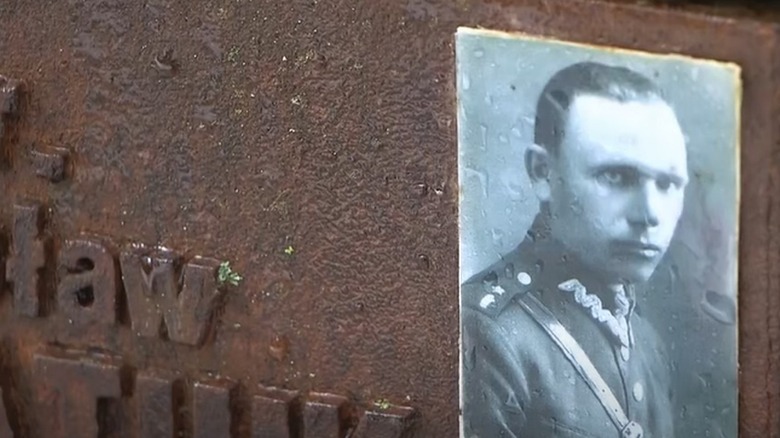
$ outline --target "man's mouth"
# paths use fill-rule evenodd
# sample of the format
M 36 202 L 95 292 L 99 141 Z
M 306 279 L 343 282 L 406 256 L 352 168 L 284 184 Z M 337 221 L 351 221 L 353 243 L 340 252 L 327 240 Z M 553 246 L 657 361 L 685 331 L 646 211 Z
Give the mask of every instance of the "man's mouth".
M 612 246 L 613 253 L 619 256 L 626 257 L 649 259 L 653 259 L 661 254 L 662 250 L 659 246 L 639 241 L 629 240 L 619 240 L 617 241 L 613 241 Z

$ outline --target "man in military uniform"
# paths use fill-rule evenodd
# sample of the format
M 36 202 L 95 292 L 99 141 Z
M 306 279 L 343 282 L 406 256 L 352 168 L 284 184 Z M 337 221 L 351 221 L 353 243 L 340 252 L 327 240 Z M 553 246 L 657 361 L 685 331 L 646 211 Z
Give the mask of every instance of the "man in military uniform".
M 658 88 L 647 78 L 629 69 L 584 61 L 555 73 L 543 90 L 537 104 L 534 144 L 526 151 L 525 166 L 541 208 L 523 242 L 516 249 L 462 285 L 463 420 L 466 438 L 519 437 L 525 438 L 566 437 L 670 437 L 674 435 L 670 364 L 658 335 L 643 317 L 635 299 L 668 249 L 682 211 L 688 175 L 685 140 L 676 116 Z

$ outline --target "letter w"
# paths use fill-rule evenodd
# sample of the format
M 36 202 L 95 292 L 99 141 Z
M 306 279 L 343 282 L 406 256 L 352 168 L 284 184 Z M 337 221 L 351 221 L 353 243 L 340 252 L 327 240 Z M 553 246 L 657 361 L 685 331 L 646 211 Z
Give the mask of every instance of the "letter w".
M 177 256 L 167 249 L 152 249 L 136 244 L 123 251 L 120 257 L 122 279 L 126 293 L 132 329 L 140 336 L 153 337 L 160 336 L 163 323 L 171 341 L 196 346 L 202 345 L 210 332 L 216 309 L 220 302 L 220 291 L 216 283 L 215 275 L 219 262 L 215 259 L 196 257 L 186 264 L 182 269 L 178 269 L 179 261 Z

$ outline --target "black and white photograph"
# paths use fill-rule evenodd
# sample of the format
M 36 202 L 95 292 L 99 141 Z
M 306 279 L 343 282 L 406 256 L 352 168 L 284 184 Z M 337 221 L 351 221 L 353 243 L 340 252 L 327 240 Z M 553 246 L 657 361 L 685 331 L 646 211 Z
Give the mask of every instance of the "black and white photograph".
M 460 360 L 461 436 L 468 438 L 738 437 L 738 285 L 740 113 L 743 92 L 738 64 L 671 53 L 654 53 L 482 29 L 460 28 L 456 33 L 460 255 Z

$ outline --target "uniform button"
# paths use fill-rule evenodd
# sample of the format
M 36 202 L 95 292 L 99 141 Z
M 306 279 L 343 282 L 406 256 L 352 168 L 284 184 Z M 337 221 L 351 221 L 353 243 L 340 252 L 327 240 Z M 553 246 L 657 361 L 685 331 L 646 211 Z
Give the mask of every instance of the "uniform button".
M 633 386 L 632 392 L 634 398 L 637 402 L 641 402 L 644 398 L 644 390 L 643 386 L 640 382 L 636 382 Z
M 486 309 L 491 306 L 495 305 L 495 296 L 491 294 L 487 294 L 481 299 L 479 305 L 484 309 Z
M 530 285 L 532 281 L 531 276 L 526 272 L 521 272 L 517 274 L 517 279 L 520 284 L 526 286 Z

